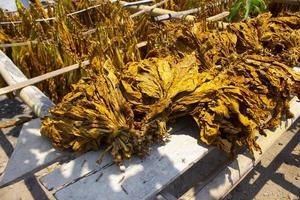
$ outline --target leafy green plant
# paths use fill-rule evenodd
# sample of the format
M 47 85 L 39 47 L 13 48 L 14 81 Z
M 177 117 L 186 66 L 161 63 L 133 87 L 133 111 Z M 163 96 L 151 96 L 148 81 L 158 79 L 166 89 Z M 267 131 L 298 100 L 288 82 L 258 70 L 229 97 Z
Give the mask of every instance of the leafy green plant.
M 267 10 L 267 5 L 265 0 L 236 0 L 234 4 L 232 6 L 230 10 L 230 14 L 228 17 L 228 21 L 231 22 L 238 18 L 239 19 L 246 19 L 250 17 L 251 16 L 256 16 L 262 13 Z

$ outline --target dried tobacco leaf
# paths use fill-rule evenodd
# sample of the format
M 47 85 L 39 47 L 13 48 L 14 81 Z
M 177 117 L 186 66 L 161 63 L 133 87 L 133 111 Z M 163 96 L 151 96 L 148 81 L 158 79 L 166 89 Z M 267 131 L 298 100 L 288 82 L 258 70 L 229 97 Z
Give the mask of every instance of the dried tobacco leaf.
M 269 13 L 262 14 L 257 17 L 244 22 L 234 23 L 228 26 L 228 31 L 232 32 L 236 35 L 238 40 L 236 49 L 238 53 L 242 53 L 248 51 L 253 51 L 262 53 L 266 55 L 274 55 L 282 62 L 289 65 L 294 65 L 299 63 L 300 36 L 299 32 L 300 16 L 300 12 L 294 13 L 287 13 L 283 16 L 272 18 L 272 15 Z
M 198 52 L 197 50 L 198 55 L 197 56 L 201 62 L 202 65 L 207 69 L 209 69 L 218 65 L 224 66 L 227 64 L 231 57 L 233 57 L 236 53 L 237 37 L 236 35 L 229 32 L 221 31 L 223 32 L 217 31 L 213 31 L 211 32 L 205 32 L 195 33 L 195 36 L 199 45 Z
M 183 95 L 190 93 L 195 90 L 198 85 L 199 81 L 197 60 L 194 55 L 186 55 L 183 59 L 177 60 L 172 57 L 167 57 L 163 59 L 156 58 L 152 58 L 128 64 L 127 68 L 121 78 L 122 85 L 124 90 L 123 93 L 126 98 L 134 107 L 134 111 L 138 116 L 142 116 L 142 119 L 135 119 L 138 121 L 151 121 L 157 118 L 166 118 L 168 121 L 172 104 L 175 101 Z
M 285 16 L 273 18 L 272 19 L 270 14 L 265 14 L 261 16 L 257 19 L 262 25 L 259 30 L 260 40 L 264 47 L 271 51 L 271 53 L 279 58 L 281 62 L 291 65 L 296 65 L 300 63 L 300 24 L 300 12 L 295 13 L 285 13 Z

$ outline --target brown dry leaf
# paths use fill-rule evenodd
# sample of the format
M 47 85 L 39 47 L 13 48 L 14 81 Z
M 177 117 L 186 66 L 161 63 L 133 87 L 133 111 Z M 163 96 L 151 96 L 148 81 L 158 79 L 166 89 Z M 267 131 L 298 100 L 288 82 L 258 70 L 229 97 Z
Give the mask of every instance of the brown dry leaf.
M 271 53 L 277 56 L 280 60 L 280 61 L 290 65 L 296 65 L 300 63 L 300 24 L 300 12 L 297 13 L 286 13 L 286 15 L 282 17 L 272 18 L 270 14 L 261 15 L 259 19 L 258 17 L 258 21 L 264 21 L 262 26 L 257 30 L 259 30 L 260 40 L 264 47 L 271 51 Z
M 197 40 L 199 47 L 198 51 L 197 51 L 199 55 L 197 56 L 201 62 L 204 67 L 209 69 L 218 65 L 224 66 L 228 64 L 229 59 L 236 53 L 237 37 L 236 35 L 229 32 L 214 30 L 216 31 L 208 32 L 195 32 L 195 36 Z

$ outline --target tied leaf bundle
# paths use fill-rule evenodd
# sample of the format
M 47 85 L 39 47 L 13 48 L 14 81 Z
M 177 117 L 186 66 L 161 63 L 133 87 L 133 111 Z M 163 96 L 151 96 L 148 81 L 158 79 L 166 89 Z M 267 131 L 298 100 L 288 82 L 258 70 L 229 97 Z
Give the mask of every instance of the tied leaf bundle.
M 120 162 L 123 158 L 130 158 L 133 151 L 138 145 L 142 145 L 138 139 L 137 133 L 133 131 L 133 113 L 128 103 L 123 97 L 119 87 L 119 83 L 116 77 L 109 61 L 107 61 L 103 66 L 101 75 L 85 79 L 74 85 L 71 93 L 67 94 L 56 108 L 50 110 L 52 117 L 44 120 L 41 132 L 52 140 L 55 147 L 67 149 L 71 148 L 75 151 L 84 152 L 90 150 L 96 150 L 100 148 L 102 144 L 107 144 L 111 150 L 116 162 Z

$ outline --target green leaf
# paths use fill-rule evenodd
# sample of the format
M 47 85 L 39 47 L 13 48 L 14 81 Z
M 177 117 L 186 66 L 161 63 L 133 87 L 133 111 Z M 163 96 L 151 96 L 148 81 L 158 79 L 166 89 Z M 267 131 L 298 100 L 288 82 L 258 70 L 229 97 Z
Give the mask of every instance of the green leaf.
M 231 7 L 229 16 L 228 17 L 228 21 L 231 22 L 232 22 L 235 17 L 239 14 L 240 8 L 243 2 L 242 0 L 236 0 L 236 1 L 232 7 Z
M 246 3 L 244 9 L 244 13 L 243 18 L 245 19 L 249 18 L 251 7 L 252 4 L 252 0 L 246 0 Z
M 21 11 L 23 9 L 23 5 L 21 0 L 16 0 L 16 6 L 18 11 Z
M 253 7 L 253 11 L 255 15 L 258 15 L 263 12 L 261 11 L 263 10 L 259 9 L 261 8 L 255 5 Z
M 230 14 L 227 21 L 232 22 L 234 18 L 238 16 L 241 12 L 242 9 L 242 18 L 245 19 L 249 18 L 252 15 L 256 15 L 260 14 L 266 10 L 267 8 L 267 4 L 266 6 L 265 0 L 236 0 L 230 10 Z

